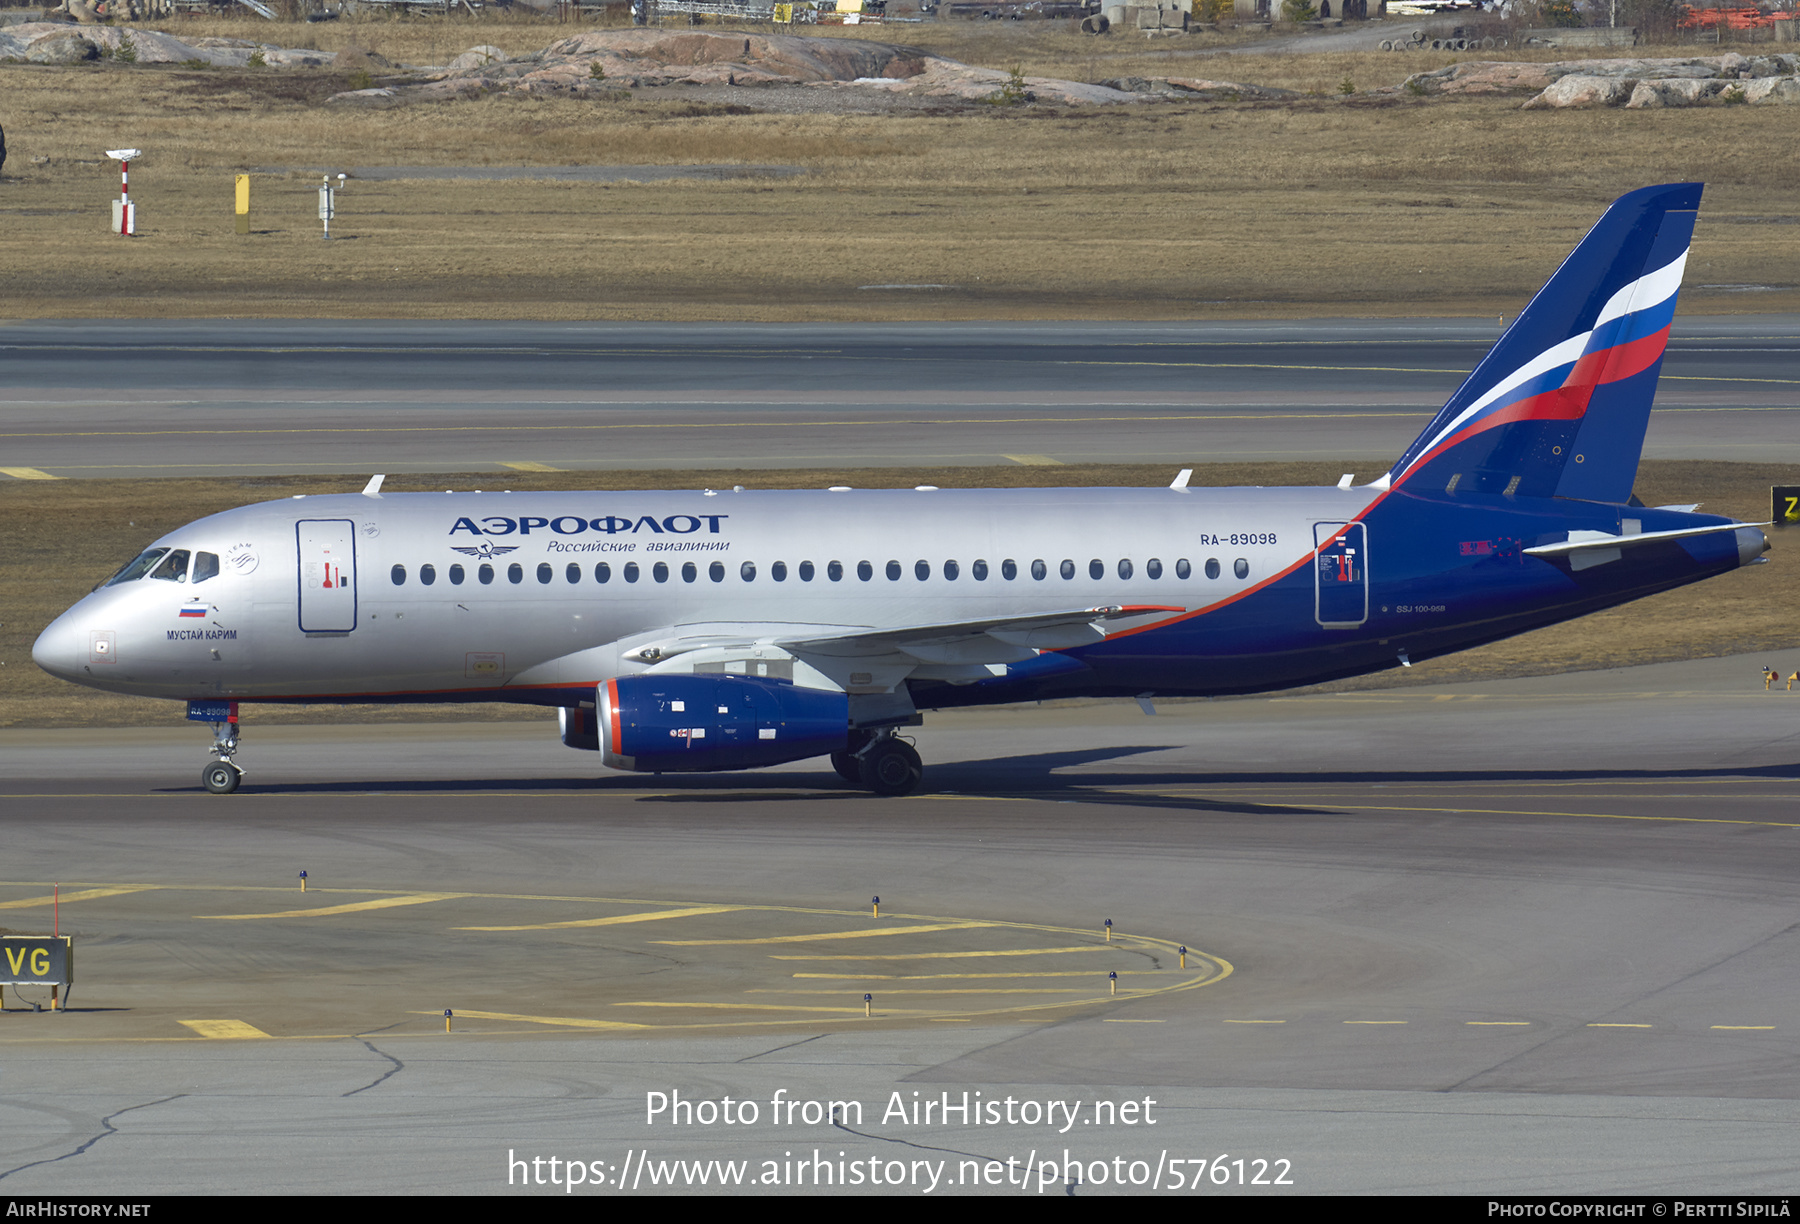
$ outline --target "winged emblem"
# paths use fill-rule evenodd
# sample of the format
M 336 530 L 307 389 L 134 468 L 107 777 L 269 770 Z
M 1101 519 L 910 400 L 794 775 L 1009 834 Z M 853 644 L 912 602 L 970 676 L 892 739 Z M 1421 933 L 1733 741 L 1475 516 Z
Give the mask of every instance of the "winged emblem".
M 481 559 L 493 559 L 517 550 L 518 546 L 494 546 L 490 543 L 484 541 L 480 546 L 454 546 L 453 551 Z

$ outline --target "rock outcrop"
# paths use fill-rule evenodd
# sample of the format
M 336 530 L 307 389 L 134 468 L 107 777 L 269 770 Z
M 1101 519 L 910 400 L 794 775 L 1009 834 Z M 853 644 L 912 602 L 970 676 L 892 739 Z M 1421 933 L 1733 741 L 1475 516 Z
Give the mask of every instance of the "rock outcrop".
M 509 59 L 491 47 L 475 47 L 453 61 L 449 68 L 421 84 L 346 92 L 332 101 L 386 105 L 502 93 L 607 96 L 622 86 L 638 88 L 675 85 L 756 87 L 782 85 L 873 88 L 934 98 L 977 100 L 991 99 L 1011 83 L 1010 73 L 961 64 L 915 47 L 852 39 L 643 28 L 591 31 L 552 43 L 541 52 Z M 1132 102 L 1138 95 L 1108 87 L 1044 78 L 1025 78 L 1024 88 L 1038 99 L 1066 103 Z
M 1730 53 L 1713 57 L 1589 59 L 1542 64 L 1467 62 L 1412 76 L 1402 87 L 1406 92 L 1427 96 L 1503 94 L 1536 91 L 1524 108 L 1617 107 L 1636 109 L 1735 103 L 1791 104 L 1800 92 L 1800 55 L 1776 54 L 1751 57 Z
M 331 65 L 335 57 L 330 52 L 278 48 L 239 39 L 205 37 L 186 40 L 153 30 L 101 25 L 73 27 L 66 22 L 27 22 L 0 29 L 0 60 L 63 64 L 117 56 L 124 46 L 131 62 L 150 64 L 202 63 L 216 67 L 242 68 L 249 65 L 252 55 L 260 50 L 266 67 L 321 67 Z

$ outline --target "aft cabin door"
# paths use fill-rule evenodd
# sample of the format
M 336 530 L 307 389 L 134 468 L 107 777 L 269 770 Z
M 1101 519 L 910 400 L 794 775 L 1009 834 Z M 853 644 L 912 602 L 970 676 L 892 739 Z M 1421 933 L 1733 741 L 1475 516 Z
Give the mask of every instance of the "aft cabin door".
M 1315 612 L 1317 622 L 1326 629 L 1347 629 L 1361 626 L 1368 618 L 1368 557 L 1365 525 L 1361 523 L 1317 523 L 1314 530 L 1317 555 L 1315 570 Z
M 339 633 L 352 631 L 357 625 L 355 546 L 355 524 L 351 520 L 301 520 L 296 524 L 298 557 L 298 626 L 305 633 Z

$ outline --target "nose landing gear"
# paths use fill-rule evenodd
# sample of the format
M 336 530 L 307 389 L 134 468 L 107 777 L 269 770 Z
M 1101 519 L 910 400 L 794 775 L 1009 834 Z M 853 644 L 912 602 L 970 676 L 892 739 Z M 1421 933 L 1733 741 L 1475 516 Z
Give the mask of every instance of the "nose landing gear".
M 210 724 L 214 740 L 209 752 L 214 759 L 203 768 L 200 778 L 204 789 L 213 794 L 229 794 L 238 789 L 244 772 L 231 760 L 239 744 L 239 730 L 237 702 L 189 701 L 188 718 L 193 721 L 204 721 Z

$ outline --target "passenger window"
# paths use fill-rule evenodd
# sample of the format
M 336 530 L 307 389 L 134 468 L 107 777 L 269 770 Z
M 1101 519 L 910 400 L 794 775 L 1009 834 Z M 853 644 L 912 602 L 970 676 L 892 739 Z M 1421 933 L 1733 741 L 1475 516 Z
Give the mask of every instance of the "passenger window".
M 420 567 L 419 574 L 419 580 L 423 586 L 429 586 L 434 584 L 436 577 L 435 567 L 429 564 L 425 564 Z
M 509 582 L 516 585 L 522 582 L 524 575 L 522 565 L 518 563 L 513 563 L 508 566 L 507 574 Z
M 1089 574 L 1091 579 L 1097 581 L 1103 579 L 1105 572 L 1105 565 L 1103 561 L 1097 558 L 1091 560 L 1089 564 Z
M 810 582 L 814 579 L 815 573 L 815 569 L 814 564 L 810 561 L 802 561 L 798 567 L 798 575 L 803 582 Z
M 1249 575 L 1249 564 L 1247 559 L 1239 558 L 1234 563 L 1234 573 L 1236 577 L 1241 580 L 1247 579 Z
M 681 574 L 682 578 L 685 583 L 692 583 L 697 580 L 698 574 L 696 565 L 692 562 L 683 563 Z
M 535 573 L 540 584 L 548 584 L 552 582 L 554 575 L 553 567 L 547 562 L 540 562 Z
M 944 578 L 948 581 L 955 581 L 959 576 L 960 571 L 958 563 L 954 560 L 948 560 L 944 563 L 942 571 Z
M 663 562 L 658 562 L 653 565 L 652 574 L 654 581 L 660 584 L 668 581 L 670 574 L 667 564 Z
M 1163 568 L 1161 561 L 1156 558 L 1151 558 L 1146 563 L 1146 573 L 1148 577 L 1154 580 L 1158 579 L 1162 576 Z
M 873 568 L 870 562 L 865 560 L 859 562 L 857 568 L 857 573 L 859 580 L 866 582 L 871 581 L 873 574 Z
M 1046 563 L 1040 559 L 1032 561 L 1030 569 L 1031 575 L 1034 580 L 1042 581 L 1047 577 L 1048 571 Z
M 218 575 L 220 571 L 220 561 L 217 555 L 209 552 L 201 551 L 196 553 L 190 573 L 190 582 L 199 583 Z
M 772 579 L 777 582 L 785 581 L 787 574 L 787 567 L 785 562 L 777 561 L 772 564 L 770 572 Z
M 842 580 L 844 571 L 842 563 L 838 561 L 834 560 L 827 564 L 827 576 L 830 581 L 837 582 Z
M 156 548 L 145 551 L 124 567 L 104 585 L 110 586 L 136 580 L 143 577 L 169 550 L 165 548 Z
M 903 573 L 903 568 L 897 560 L 890 560 L 885 566 L 886 577 L 891 581 L 899 581 Z
M 494 582 L 495 572 L 491 565 L 484 563 L 478 569 L 477 573 L 478 581 L 485 586 Z
M 929 579 L 931 575 L 931 565 L 926 561 L 920 560 L 915 563 L 914 571 L 916 580 L 925 581 Z
M 1176 574 L 1178 578 L 1184 580 L 1189 578 L 1191 573 L 1191 567 L 1189 561 L 1184 558 L 1177 561 L 1176 566 Z M 1209 577 L 1216 577 L 1216 571 L 1209 569 Z
M 398 586 L 404 585 L 407 577 L 407 573 L 404 565 L 396 564 L 392 566 L 390 573 L 393 585 Z
M 716 583 L 723 582 L 726 575 L 725 567 L 722 562 L 714 561 L 709 567 L 708 575 L 710 580 Z
M 1072 580 L 1075 576 L 1076 569 L 1075 564 L 1071 559 L 1064 559 L 1059 568 L 1060 575 L 1065 581 Z
M 465 576 L 464 567 L 460 564 L 452 564 L 447 572 L 450 580 L 453 585 L 460 585 L 464 582 Z
M 636 562 L 628 562 L 622 568 L 622 576 L 627 583 L 636 583 L 640 575 L 640 570 Z
M 754 582 L 756 575 L 756 567 L 753 561 L 744 561 L 740 568 L 740 576 L 743 581 L 748 582 Z
M 1217 579 L 1220 575 L 1220 566 L 1217 559 L 1208 559 L 1205 565 L 1205 574 L 1208 579 Z
M 610 581 L 611 573 L 610 566 L 606 563 L 602 562 L 595 565 L 595 579 L 598 584 L 605 584 Z
M 1012 581 L 1016 579 L 1018 571 L 1017 565 L 1014 560 L 1009 558 L 1002 561 L 1001 572 L 1003 578 L 1008 581 Z
M 1132 562 L 1128 559 L 1122 559 L 1118 562 L 1117 569 L 1118 577 L 1123 580 L 1128 580 L 1132 578 L 1134 573 L 1134 568 Z
M 170 552 L 150 575 L 155 579 L 178 582 L 186 582 L 188 564 L 190 556 L 188 550 L 175 550 Z
M 567 582 L 572 585 L 579 584 L 582 577 L 582 571 L 580 565 L 576 563 L 569 563 L 566 568 L 565 575 Z
M 983 581 L 987 580 L 989 573 L 988 563 L 984 560 L 978 559 L 971 564 L 971 575 L 977 581 Z

